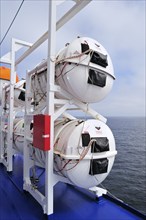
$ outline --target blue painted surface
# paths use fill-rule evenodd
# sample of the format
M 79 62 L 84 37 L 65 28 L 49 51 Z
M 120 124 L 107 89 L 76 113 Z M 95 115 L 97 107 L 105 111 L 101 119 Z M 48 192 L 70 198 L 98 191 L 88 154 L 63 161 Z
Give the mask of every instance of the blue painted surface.
M 22 186 L 23 181 L 22 178 L 22 158 L 19 156 L 15 156 L 14 165 L 14 169 L 13 173 L 7 173 L 4 167 L 0 164 L 0 220 L 42 220 L 46 219 L 53 220 L 106 220 L 136 220 L 145 219 L 144 215 L 138 217 L 137 213 L 132 213 L 131 207 L 129 212 L 125 207 L 121 207 L 122 203 L 117 204 L 113 201 L 108 198 L 102 197 L 98 200 L 96 199 L 95 195 L 82 189 L 66 184 L 62 183 L 58 183 L 54 188 L 54 214 L 49 216 L 43 215 L 43 211 L 41 207 L 33 198 L 29 193 L 24 193 Z M 43 181 L 43 174 L 42 179 Z

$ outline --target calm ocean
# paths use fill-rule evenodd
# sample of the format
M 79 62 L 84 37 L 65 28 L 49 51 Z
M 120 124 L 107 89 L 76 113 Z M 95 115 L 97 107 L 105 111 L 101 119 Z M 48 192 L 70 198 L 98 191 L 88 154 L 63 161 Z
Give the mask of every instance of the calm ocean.
M 146 119 L 144 118 L 112 117 L 114 118 L 108 118 L 107 124 L 111 129 L 114 135 L 117 149 L 118 153 L 116 157 L 114 165 L 109 175 L 106 179 L 102 184 L 112 194 L 131 206 L 146 214 L 146 126 Z

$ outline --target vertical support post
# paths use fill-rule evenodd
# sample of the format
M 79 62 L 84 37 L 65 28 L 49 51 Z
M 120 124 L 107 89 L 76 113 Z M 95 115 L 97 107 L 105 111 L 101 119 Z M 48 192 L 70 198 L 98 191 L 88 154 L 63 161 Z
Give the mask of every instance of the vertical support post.
M 4 86 L 2 86 L 1 102 L 0 109 L 0 163 L 4 162 L 3 161 L 4 153 L 4 137 L 3 139 L 4 133 L 3 134 L 4 125 L 4 115 L 3 117 L 4 113 L 3 111 L 4 111 L 3 107 L 4 109 Z
M 54 91 L 53 91 L 50 89 L 52 85 L 54 85 L 55 62 L 55 55 L 56 35 L 56 2 L 52 0 L 50 0 L 49 3 L 49 28 L 50 32 L 48 36 L 48 53 L 47 72 L 47 90 L 46 113 L 51 116 L 51 129 L 50 136 L 51 134 L 50 141 L 50 150 L 46 152 L 46 163 L 45 168 L 46 170 L 45 175 L 46 173 L 45 180 L 45 195 L 47 200 L 46 205 L 46 213 L 49 215 L 53 213 L 53 151 L 54 131 L 54 122 L 53 118 L 54 112 Z
M 3 145 L 2 140 L 3 142 L 2 135 L 2 106 L 0 106 L 0 164 L 2 161 L 2 147 Z
M 29 43 L 15 39 L 12 39 L 12 41 L 11 52 L 7 53 L 7 54 L 0 58 L 0 62 L 3 63 L 9 64 L 11 68 L 10 78 L 10 82 L 9 86 L 7 86 L 8 91 L 9 89 L 9 107 L 7 111 L 5 113 L 4 108 L 4 107 L 6 103 L 6 97 L 5 99 L 6 91 L 6 86 L 4 90 L 3 88 L 2 95 L 2 102 L 0 114 L 1 118 L 0 119 L 0 145 L 0 162 L 2 162 L 5 166 L 7 169 L 7 171 L 12 171 L 13 167 L 13 122 L 16 115 L 14 111 L 14 89 L 16 81 L 16 70 L 15 53 L 20 49 L 25 46 L 27 47 L 31 47 L 32 45 L 33 44 Z M 7 124 L 7 130 L 4 129 L 6 122 Z
M 13 125 L 14 109 L 14 84 L 16 83 L 16 79 L 15 62 L 15 41 L 16 40 L 12 39 L 11 57 L 11 66 L 10 83 L 10 91 L 9 104 L 9 108 L 8 125 L 8 131 L 7 148 L 7 159 L 8 157 L 7 166 L 7 171 L 12 171 L 12 166 L 13 160 L 12 162 L 13 156 L 13 146 L 12 148 L 13 142 Z
M 24 125 L 24 136 L 23 153 L 23 189 L 25 190 L 27 185 L 29 185 L 31 184 L 30 177 L 30 171 L 31 163 L 29 150 L 27 137 L 28 135 L 29 128 L 32 117 L 29 117 L 30 112 L 29 101 L 30 86 L 31 81 L 30 76 L 27 71 L 26 76 L 26 84 L 25 101 L 25 108 Z

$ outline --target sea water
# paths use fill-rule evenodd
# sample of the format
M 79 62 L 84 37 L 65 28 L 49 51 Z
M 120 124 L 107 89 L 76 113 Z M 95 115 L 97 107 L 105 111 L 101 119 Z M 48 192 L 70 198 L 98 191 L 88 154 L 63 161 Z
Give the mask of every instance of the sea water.
M 108 118 L 107 124 L 111 129 L 114 135 L 116 143 L 116 146 L 118 153 L 116 157 L 114 165 L 109 175 L 103 183 L 104 187 L 111 193 L 115 196 L 136 209 L 146 214 L 146 129 L 145 124 L 146 126 L 146 119 L 144 118 L 112 117 L 114 118 Z

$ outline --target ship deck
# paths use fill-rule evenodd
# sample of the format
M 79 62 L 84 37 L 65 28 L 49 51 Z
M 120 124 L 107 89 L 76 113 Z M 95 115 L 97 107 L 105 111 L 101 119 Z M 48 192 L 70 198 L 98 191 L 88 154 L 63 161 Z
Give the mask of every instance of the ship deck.
M 93 193 L 89 192 L 86 190 L 63 183 L 59 183 L 55 185 L 54 190 L 54 214 L 48 216 L 43 214 L 42 208 L 36 200 L 28 193 L 24 192 L 22 187 L 23 183 L 22 175 L 23 167 L 23 158 L 19 155 L 14 156 L 14 171 L 10 173 L 6 172 L 5 167 L 0 163 L 0 220 L 41 220 L 45 219 L 54 220 L 90 220 L 88 219 L 97 220 L 136 220 L 145 219 L 145 216 L 122 202 L 112 198 L 107 195 L 103 196 L 98 199 L 96 197 Z

